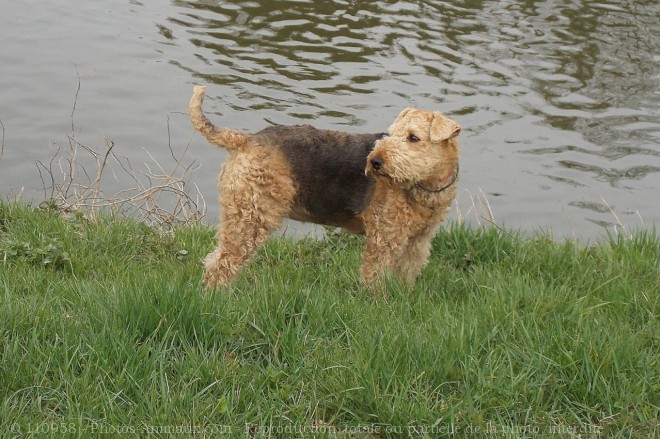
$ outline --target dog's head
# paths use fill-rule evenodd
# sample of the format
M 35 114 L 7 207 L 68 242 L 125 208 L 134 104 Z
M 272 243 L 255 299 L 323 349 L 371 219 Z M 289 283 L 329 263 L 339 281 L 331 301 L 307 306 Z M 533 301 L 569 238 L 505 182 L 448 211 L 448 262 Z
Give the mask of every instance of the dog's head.
M 405 185 L 412 185 L 424 182 L 431 182 L 437 185 L 456 178 L 458 170 L 458 157 L 459 147 L 457 137 L 461 130 L 458 123 L 438 112 L 427 111 L 410 108 L 405 108 L 397 117 L 388 130 L 388 135 L 377 141 L 373 150 L 368 156 L 365 172 L 374 176 L 388 178 L 398 184 Z

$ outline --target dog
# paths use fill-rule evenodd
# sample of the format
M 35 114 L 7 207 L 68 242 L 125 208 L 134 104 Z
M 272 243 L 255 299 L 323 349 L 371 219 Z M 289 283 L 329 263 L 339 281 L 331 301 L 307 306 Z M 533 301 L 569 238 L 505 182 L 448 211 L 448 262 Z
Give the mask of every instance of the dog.
M 318 129 L 309 125 L 271 126 L 251 135 L 229 128 L 217 128 L 204 114 L 202 108 L 206 87 L 195 86 L 189 107 L 192 124 L 211 143 L 226 149 L 229 155 L 219 174 L 218 183 L 221 218 L 217 233 L 217 246 L 205 259 L 204 285 L 209 289 L 229 284 L 285 218 L 342 228 L 366 237 L 360 276 L 365 286 L 372 287 L 387 275 L 395 276 L 413 286 L 415 279 L 428 262 L 432 239 L 451 208 L 459 178 L 459 149 L 458 138 L 461 128 L 458 123 L 438 112 L 406 108 L 400 112 L 386 133 L 360 134 Z

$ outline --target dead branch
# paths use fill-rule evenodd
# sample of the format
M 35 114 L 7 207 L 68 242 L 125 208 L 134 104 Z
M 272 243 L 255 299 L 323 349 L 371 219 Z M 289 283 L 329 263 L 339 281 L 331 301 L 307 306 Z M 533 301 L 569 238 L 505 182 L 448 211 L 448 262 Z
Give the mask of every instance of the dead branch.
M 0 160 L 1 160 L 3 155 L 4 149 L 5 132 L 5 128 L 3 123 L 1 119 L 0 121 L 0 128 L 2 132 L 0 139 Z
M 135 170 L 127 157 L 115 154 L 115 142 L 106 137 L 104 148 L 98 149 L 81 142 L 76 136 L 74 119 L 80 87 L 80 76 L 76 69 L 78 83 L 71 115 L 71 133 L 68 137 L 68 146 L 57 145 L 57 150 L 48 163 L 38 161 L 37 165 L 46 200 L 51 207 L 55 207 L 65 213 L 76 213 L 92 219 L 107 211 L 133 217 L 152 226 L 169 231 L 178 226 L 199 222 L 205 215 L 206 206 L 197 186 L 188 184 L 191 176 L 200 167 L 196 162 L 184 163 L 184 157 L 189 145 L 189 140 L 182 152 L 177 155 L 171 142 L 170 121 L 168 114 L 168 147 L 174 163 L 172 170 L 168 171 L 150 152 L 146 152 L 155 167 L 145 162 L 144 169 Z M 105 191 L 109 178 L 122 185 L 129 181 L 129 187 L 124 187 L 113 193 Z

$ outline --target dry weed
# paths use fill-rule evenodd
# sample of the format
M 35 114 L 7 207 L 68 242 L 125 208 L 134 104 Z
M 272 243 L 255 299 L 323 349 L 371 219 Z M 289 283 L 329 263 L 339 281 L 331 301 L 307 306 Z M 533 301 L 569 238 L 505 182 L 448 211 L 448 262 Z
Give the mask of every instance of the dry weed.
M 185 165 L 183 158 L 189 146 L 189 140 L 180 156 L 176 155 L 171 145 L 170 118 L 168 114 L 168 147 L 174 162 L 173 169 L 167 170 L 146 150 L 153 164 L 145 163 L 143 169 L 134 169 L 127 157 L 116 154 L 114 142 L 106 137 L 104 148 L 97 149 L 79 141 L 75 134 L 75 113 L 80 87 L 80 75 L 78 75 L 78 84 L 71 114 L 71 133 L 65 146 L 60 145 L 48 163 L 37 162 L 45 196 L 45 203 L 63 212 L 93 218 L 107 211 L 133 217 L 147 224 L 166 230 L 200 221 L 205 215 L 206 207 L 202 196 L 196 185 L 190 183 L 191 174 L 200 166 L 193 161 Z M 117 183 L 130 182 L 130 186 L 113 193 L 104 190 L 110 177 Z

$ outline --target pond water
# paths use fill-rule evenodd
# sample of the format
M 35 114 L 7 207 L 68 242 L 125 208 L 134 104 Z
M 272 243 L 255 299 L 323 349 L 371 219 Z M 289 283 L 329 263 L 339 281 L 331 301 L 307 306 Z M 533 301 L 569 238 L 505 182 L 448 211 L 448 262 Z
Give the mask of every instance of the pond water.
M 660 3 L 656 1 L 413 1 L 182 1 L 174 0 L 82 2 L 29 0 L 3 3 L 0 19 L 0 117 L 1 126 L 0 193 L 4 197 L 43 198 L 44 172 L 38 161 L 65 175 L 66 162 L 48 160 L 72 139 L 100 150 L 111 143 L 139 175 L 173 167 L 173 155 L 188 172 L 190 186 L 205 199 L 209 223 L 217 216 L 215 178 L 226 152 L 210 146 L 191 129 L 186 113 L 193 83 L 207 84 L 206 110 L 216 124 L 255 132 L 271 124 L 309 123 L 324 128 L 361 132 L 383 132 L 403 106 L 440 110 L 462 124 L 459 198 L 453 217 L 529 231 L 550 230 L 555 237 L 590 239 L 603 235 L 603 228 L 630 230 L 659 224 L 660 212 Z M 122 191 L 134 182 L 114 166 L 109 191 Z

